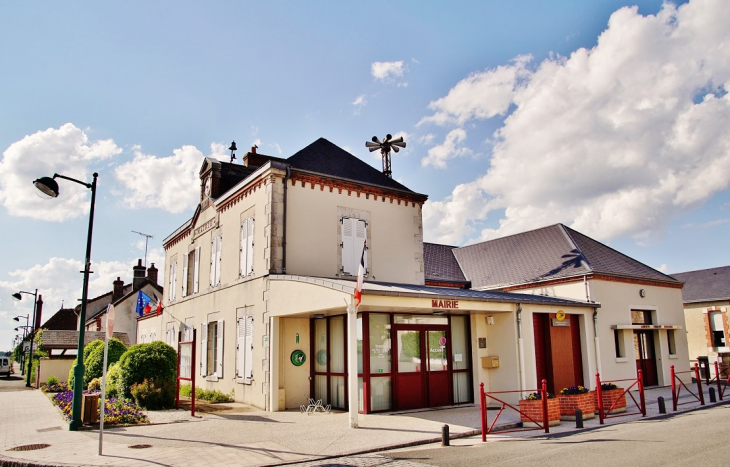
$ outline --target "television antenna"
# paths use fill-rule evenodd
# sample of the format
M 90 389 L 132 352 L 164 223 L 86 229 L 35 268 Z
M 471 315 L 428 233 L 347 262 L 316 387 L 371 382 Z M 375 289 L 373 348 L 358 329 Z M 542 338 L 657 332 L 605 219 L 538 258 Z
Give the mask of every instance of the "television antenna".
M 145 249 L 144 266 L 146 267 L 147 250 L 148 244 L 149 239 L 154 238 L 153 235 L 151 235 L 136 231 L 132 231 L 130 232 L 135 233 L 145 237 Z
M 382 156 L 383 168 L 383 172 L 387 177 L 392 178 L 390 154 L 391 149 L 396 152 L 399 152 L 399 148 L 406 148 L 406 142 L 404 142 L 403 137 L 392 138 L 392 135 L 387 134 L 382 142 L 375 136 L 372 137 L 372 142 L 366 142 L 365 144 L 371 153 L 379 149 Z

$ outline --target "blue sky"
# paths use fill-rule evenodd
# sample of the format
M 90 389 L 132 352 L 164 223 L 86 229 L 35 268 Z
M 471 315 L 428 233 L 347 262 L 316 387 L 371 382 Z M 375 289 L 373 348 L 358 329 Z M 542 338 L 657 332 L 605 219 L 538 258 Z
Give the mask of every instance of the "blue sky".
M 161 240 L 191 215 L 197 192 L 194 176 L 204 156 L 224 157 L 231 139 L 243 150 L 257 143 L 263 153 L 285 158 L 322 136 L 379 168 L 381 162 L 363 146 L 374 135 L 403 134 L 409 147 L 393 157 L 393 176 L 413 190 L 430 195 L 423 212 L 426 241 L 467 244 L 561 221 L 651 266 L 675 272 L 730 264 L 725 232 L 730 224 L 728 111 L 727 85 L 730 81 L 730 61 L 727 1 L 699 0 L 664 6 L 658 1 L 563 1 L 547 2 L 225 2 L 206 4 L 187 2 L 4 2 L 0 7 L 0 219 L 0 240 L 6 247 L 0 271 L 0 348 L 10 345 L 14 316 L 29 311 L 28 301 L 12 302 L 10 292 L 39 288 L 46 301 L 44 320 L 63 303 L 76 305 L 80 292 L 89 196 L 82 188 L 61 182 L 62 197 L 46 202 L 33 195 L 32 179 L 55 172 L 90 180 L 92 171 L 100 172 L 92 262 L 92 295 L 106 292 L 117 275 L 130 281 L 132 263 L 144 253 L 136 230 L 153 235 L 148 261 L 162 262 Z

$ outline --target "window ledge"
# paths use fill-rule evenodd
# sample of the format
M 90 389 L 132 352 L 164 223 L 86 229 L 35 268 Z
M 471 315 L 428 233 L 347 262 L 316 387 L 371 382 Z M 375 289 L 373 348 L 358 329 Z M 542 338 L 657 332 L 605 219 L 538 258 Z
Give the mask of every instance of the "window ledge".
M 628 362 L 628 358 L 620 357 L 622 358 L 616 358 L 615 361 L 621 363 Z
M 215 382 L 219 381 L 219 377 L 214 375 L 210 375 L 205 377 L 205 380 L 211 382 Z
M 668 357 L 670 359 L 678 359 L 678 355 L 674 354 L 669 354 Z
M 253 381 L 253 379 L 248 379 L 237 377 L 235 382 L 239 384 L 252 385 Z

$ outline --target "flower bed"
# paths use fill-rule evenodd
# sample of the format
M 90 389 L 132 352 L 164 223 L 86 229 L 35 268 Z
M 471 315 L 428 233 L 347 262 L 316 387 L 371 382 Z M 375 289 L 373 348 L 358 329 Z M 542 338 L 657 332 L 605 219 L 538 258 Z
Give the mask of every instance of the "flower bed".
M 588 391 L 584 386 L 573 386 L 568 388 L 563 389 L 558 399 L 559 400 L 561 420 L 575 420 L 575 411 L 579 409 L 583 412 L 583 419 L 591 419 L 595 417 L 595 396 Z
M 44 392 L 56 393 L 65 392 L 71 390 L 67 383 L 63 382 L 57 382 L 52 384 L 41 384 L 40 389 Z
M 524 400 L 519 401 L 520 416 L 523 423 L 523 427 L 538 427 L 532 420 L 543 423 L 543 414 L 542 401 L 539 393 L 533 393 Z M 548 426 L 555 426 L 560 424 L 560 407 L 559 400 L 549 393 L 547 400 L 548 422 Z
M 110 398 L 105 401 L 105 410 L 104 414 L 105 420 L 105 424 L 113 425 L 132 424 L 144 424 L 149 423 L 147 416 L 142 412 L 138 408 L 134 401 L 116 398 Z M 60 392 L 51 398 L 53 404 L 58 406 L 65 415 L 67 419 L 71 418 L 72 405 L 73 399 L 73 391 Z M 95 394 L 99 391 L 84 391 L 84 394 Z
M 604 411 L 606 411 L 618 400 L 614 408 L 609 413 L 613 414 L 626 412 L 627 408 L 626 398 L 624 393 L 624 389 L 617 386 L 611 383 L 602 383 L 602 400 Z M 595 403 L 595 412 L 598 413 L 598 397 L 596 391 L 591 391 L 593 395 Z

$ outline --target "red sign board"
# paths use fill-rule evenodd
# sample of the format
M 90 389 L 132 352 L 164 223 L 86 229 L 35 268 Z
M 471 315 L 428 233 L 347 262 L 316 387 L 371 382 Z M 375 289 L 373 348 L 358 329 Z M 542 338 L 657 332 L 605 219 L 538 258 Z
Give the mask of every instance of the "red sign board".
M 453 309 L 458 309 L 459 307 L 459 301 L 457 300 L 432 300 L 432 308 Z

